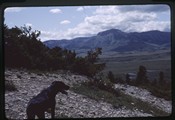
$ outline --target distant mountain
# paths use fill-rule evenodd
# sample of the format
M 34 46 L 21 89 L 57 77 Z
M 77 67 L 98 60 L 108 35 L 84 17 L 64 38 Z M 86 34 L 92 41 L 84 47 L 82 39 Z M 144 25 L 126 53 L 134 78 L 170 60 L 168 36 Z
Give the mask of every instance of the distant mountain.
M 159 31 L 153 30 L 155 31 L 139 32 L 135 32 L 127 33 L 117 29 L 112 29 L 104 31 L 98 33 L 97 35 L 90 37 L 80 37 L 69 40 L 63 39 L 65 40 L 50 40 L 43 42 L 44 44 L 50 48 L 56 47 L 57 46 L 68 49 L 78 51 L 85 51 L 98 47 L 102 47 L 103 51 L 109 52 L 112 51 L 120 52 L 135 51 L 150 51 L 154 50 L 165 49 L 170 47 L 170 32 L 165 32 Z

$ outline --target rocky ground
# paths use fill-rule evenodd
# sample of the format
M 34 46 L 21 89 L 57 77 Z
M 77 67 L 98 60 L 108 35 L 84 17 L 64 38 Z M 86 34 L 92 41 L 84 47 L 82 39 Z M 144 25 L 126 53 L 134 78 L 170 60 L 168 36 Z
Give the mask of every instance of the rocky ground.
M 17 88 L 18 91 L 10 91 L 12 92 L 6 91 L 5 94 L 5 113 L 7 118 L 12 119 L 25 119 L 26 117 L 26 112 L 25 112 L 28 101 L 34 96 L 38 94 L 41 90 L 48 87 L 52 82 L 57 80 L 62 81 L 67 84 L 71 86 L 72 88 L 73 84 L 80 83 L 86 80 L 88 80 L 87 77 L 78 75 L 72 74 L 68 72 L 59 71 L 56 73 L 42 73 L 30 72 L 26 70 L 17 70 L 13 69 L 9 70 L 9 69 L 5 71 L 5 80 L 9 81 L 13 81 L 13 82 Z M 67 118 L 90 118 L 113 117 L 127 117 L 148 116 L 152 116 L 151 114 L 145 113 L 137 109 L 132 110 L 128 109 L 125 107 L 114 108 L 111 104 L 101 101 L 96 101 L 85 96 L 80 94 L 78 94 L 70 90 L 68 92 L 68 96 L 65 95 L 60 93 L 56 96 L 56 116 L 58 117 Z M 141 99 L 147 101 L 164 110 L 167 112 L 171 113 L 171 103 L 170 101 L 166 101 L 163 99 L 159 99 L 149 94 L 147 94 L 146 90 L 144 90 L 136 88 L 132 88 L 132 86 L 123 87 L 125 86 L 119 84 L 117 84 L 116 87 L 123 90 L 126 93 Z M 49 118 L 51 117 L 50 114 L 46 114 L 46 117 Z M 159 103 L 156 103 L 157 99 Z M 148 95 L 150 97 L 145 97 Z M 157 104 L 161 103 L 161 105 Z
M 157 107 L 157 108 L 162 110 L 168 113 L 171 113 L 172 109 L 172 102 L 170 101 L 168 101 L 162 98 L 158 98 L 152 95 L 151 94 L 150 92 L 144 89 L 133 86 L 118 84 L 117 85 L 116 83 L 115 88 L 122 90 L 124 93 L 140 99 L 143 101 L 150 103 L 151 105 Z

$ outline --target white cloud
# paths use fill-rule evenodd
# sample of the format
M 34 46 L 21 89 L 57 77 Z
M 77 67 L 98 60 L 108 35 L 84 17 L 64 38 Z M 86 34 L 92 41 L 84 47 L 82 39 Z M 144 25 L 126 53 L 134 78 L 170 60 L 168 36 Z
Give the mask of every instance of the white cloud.
M 68 20 L 64 20 L 59 23 L 65 25 L 65 24 L 69 24 L 72 23 Z
M 78 6 L 77 11 L 83 11 L 85 9 L 83 7 L 79 7 Z
M 5 11 L 6 12 L 19 12 L 23 9 L 25 8 L 15 7 L 8 7 L 10 8 L 6 8 Z
M 73 37 L 86 36 L 93 35 L 98 32 L 113 28 L 123 30 L 121 31 L 130 32 L 141 32 L 151 30 L 160 30 L 162 31 L 170 29 L 170 22 L 168 21 L 158 21 L 157 19 L 158 17 L 156 12 L 152 12 L 158 10 L 158 12 L 160 12 L 159 7 L 153 10 L 153 7 L 148 6 L 147 10 L 145 5 L 144 8 L 145 10 L 142 11 L 134 9 L 133 12 L 130 8 L 131 11 L 121 12 L 119 7 L 115 6 L 101 6 L 103 7 L 98 7 L 92 16 L 85 17 L 84 21 L 79 24 L 74 28 L 71 28 L 69 29 L 64 33 L 68 36 Z M 140 8 L 144 6 L 136 6 Z M 127 6 L 122 6 L 124 10 L 125 7 Z
M 99 6 L 94 13 L 95 14 L 104 14 L 102 15 L 107 14 L 116 14 L 120 11 L 117 10 L 117 6 Z
M 59 9 L 52 9 L 48 12 L 55 14 L 61 13 L 63 12 Z
M 105 30 L 112 29 L 112 28 L 119 29 L 125 32 L 142 32 L 152 30 L 169 31 L 170 29 L 170 21 L 161 21 L 158 17 L 159 13 L 164 11 L 161 11 L 159 6 L 155 6 L 157 7 L 155 8 L 152 6 L 131 6 L 129 9 L 129 6 L 103 6 L 101 7 L 97 7 L 96 11 L 93 12 L 90 16 L 86 16 L 82 22 L 78 24 L 73 28 L 69 28 L 68 30 L 59 32 L 60 33 L 51 33 L 47 34 L 47 35 L 57 39 L 64 39 L 62 38 L 69 39 L 79 37 L 91 36 Z M 71 21 L 65 20 L 60 22 L 60 24 L 69 24 L 70 22 Z M 166 8 L 164 6 L 164 10 L 168 12 Z M 143 7 L 143 10 L 140 9 Z M 80 9 L 79 7 L 80 11 L 82 8 Z
M 39 31 L 41 32 L 40 39 L 43 41 L 53 39 L 59 39 L 59 33 L 58 32 L 48 31 Z
M 39 38 L 41 39 L 41 41 L 49 40 L 53 39 L 51 40 L 57 40 L 66 39 L 70 39 L 73 37 L 67 36 L 66 32 L 60 31 L 41 31 L 41 34 Z
M 137 11 L 150 13 L 148 12 L 164 12 L 169 10 L 170 9 L 168 5 L 162 5 L 164 4 L 160 5 L 129 5 L 125 7 L 123 6 L 117 6 L 119 11 L 122 12 Z
M 31 23 L 27 23 L 25 24 L 28 28 L 28 26 L 32 27 L 33 25 Z

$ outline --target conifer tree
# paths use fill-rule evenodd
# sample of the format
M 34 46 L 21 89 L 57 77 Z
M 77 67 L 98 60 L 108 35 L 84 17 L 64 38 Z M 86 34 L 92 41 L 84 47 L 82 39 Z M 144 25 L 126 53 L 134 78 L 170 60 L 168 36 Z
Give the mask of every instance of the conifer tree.
M 137 85 L 142 84 L 147 84 L 149 81 L 147 77 L 147 72 L 146 67 L 145 67 L 141 65 L 139 67 L 139 71 L 138 71 L 136 79 L 136 83 Z

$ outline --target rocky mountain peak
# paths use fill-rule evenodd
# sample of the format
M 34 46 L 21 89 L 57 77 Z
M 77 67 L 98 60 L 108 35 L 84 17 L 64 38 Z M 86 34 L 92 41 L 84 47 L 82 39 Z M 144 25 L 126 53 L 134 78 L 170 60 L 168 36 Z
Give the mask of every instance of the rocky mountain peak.
M 111 34 L 117 34 L 115 35 L 120 34 L 125 34 L 125 33 L 118 29 L 112 29 L 104 31 L 98 33 L 97 36 L 99 35 L 100 36 L 105 36 Z
M 61 40 L 51 41 L 47 41 L 43 43 L 50 48 L 56 47 L 57 46 L 72 50 L 74 50 L 79 53 L 81 53 L 90 49 L 93 49 L 97 47 L 101 47 L 102 48 L 104 52 L 121 52 L 140 51 L 140 46 L 142 51 L 152 51 L 165 49 L 169 49 L 170 47 L 170 40 L 171 42 L 170 35 L 171 35 L 170 32 L 156 31 L 158 30 L 151 31 L 139 32 L 135 32 L 127 33 L 117 29 L 110 29 L 105 31 L 99 32 L 96 36 L 88 37 L 76 38 L 69 40 L 65 40 L 59 41 Z

